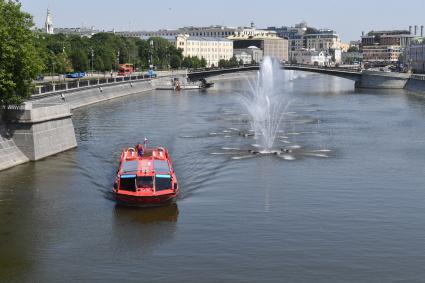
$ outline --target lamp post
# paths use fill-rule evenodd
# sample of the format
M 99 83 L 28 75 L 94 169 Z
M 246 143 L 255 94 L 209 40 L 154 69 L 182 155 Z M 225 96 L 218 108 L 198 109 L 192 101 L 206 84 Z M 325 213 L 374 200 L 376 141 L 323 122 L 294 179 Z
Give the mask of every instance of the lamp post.
M 149 54 L 150 52 L 149 67 L 152 68 L 153 66 L 153 48 L 154 44 L 153 40 L 150 40 L 150 45 Z
M 93 48 L 91 48 L 91 69 L 92 76 L 93 78 L 94 61 L 93 63 L 94 53 Z
M 117 66 L 116 70 L 118 71 L 119 67 L 119 62 L 120 52 L 118 49 L 117 54 L 117 63 L 116 68 Z

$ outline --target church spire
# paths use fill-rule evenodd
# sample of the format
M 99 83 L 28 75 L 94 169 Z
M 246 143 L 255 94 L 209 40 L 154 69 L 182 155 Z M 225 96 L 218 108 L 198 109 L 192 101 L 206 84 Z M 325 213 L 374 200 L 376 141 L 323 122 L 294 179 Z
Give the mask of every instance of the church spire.
M 47 9 L 47 14 L 45 24 L 45 32 L 48 34 L 52 34 L 54 33 L 53 26 L 53 22 L 51 14 L 49 9 Z

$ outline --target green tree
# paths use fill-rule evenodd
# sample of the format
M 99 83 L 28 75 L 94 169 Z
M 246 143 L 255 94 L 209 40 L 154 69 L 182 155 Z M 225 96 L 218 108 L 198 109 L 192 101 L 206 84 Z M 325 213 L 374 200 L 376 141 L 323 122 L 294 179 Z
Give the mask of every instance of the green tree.
M 228 61 L 224 59 L 220 59 L 218 63 L 218 67 L 223 68 L 228 66 Z
M 239 63 L 236 57 L 233 56 L 229 61 L 229 67 L 235 67 L 239 65 Z
M 76 49 L 71 53 L 70 58 L 74 71 L 79 72 L 87 71 L 89 67 L 88 53 L 84 52 L 84 50 L 80 49 Z
M 356 46 L 350 46 L 347 51 L 348 52 L 359 52 L 359 48 Z
M 180 57 L 176 55 L 172 55 L 172 57 L 170 59 L 170 64 L 171 68 L 176 69 L 181 67 L 182 61 Z
M 21 11 L 21 4 L 11 1 L 0 0 L 0 105 L 4 106 L 6 110 L 6 116 L 9 105 L 14 104 L 20 104 L 30 95 L 32 86 L 32 80 L 42 71 L 42 63 L 38 53 L 38 48 L 35 43 L 35 35 L 31 30 L 34 24 L 30 15 Z
M 202 58 L 200 61 L 200 66 L 198 67 L 202 68 L 205 68 L 207 66 L 207 62 L 205 58 Z

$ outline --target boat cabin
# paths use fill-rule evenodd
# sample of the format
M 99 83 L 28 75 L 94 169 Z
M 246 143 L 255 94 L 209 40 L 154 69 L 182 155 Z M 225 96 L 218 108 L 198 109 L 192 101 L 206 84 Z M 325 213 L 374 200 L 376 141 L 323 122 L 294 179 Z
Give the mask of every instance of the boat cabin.
M 170 163 L 168 159 L 168 153 L 163 148 L 146 149 L 141 157 L 137 156 L 137 152 L 132 148 L 123 152 L 120 164 L 120 168 L 118 172 L 117 181 L 115 185 L 116 189 L 131 192 L 140 192 L 153 193 L 168 190 L 177 190 L 177 184 L 173 179 L 173 171 Z

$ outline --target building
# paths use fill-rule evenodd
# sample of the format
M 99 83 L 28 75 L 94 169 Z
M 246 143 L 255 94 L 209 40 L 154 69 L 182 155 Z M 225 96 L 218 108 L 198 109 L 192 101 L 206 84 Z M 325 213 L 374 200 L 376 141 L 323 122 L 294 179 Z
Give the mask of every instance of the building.
M 234 49 L 234 55 L 237 59 L 238 60 L 242 59 L 244 63 L 245 64 L 258 63 L 262 62 L 263 58 L 263 51 L 257 47 L 255 46 L 249 46 L 248 48 L 240 49 Z
M 305 34 L 303 40 L 304 38 L 304 45 L 306 49 L 313 49 L 323 51 L 321 50 L 340 49 L 341 47 L 341 41 L 338 34 L 334 31 L 329 29 L 321 29 L 316 32 Z
M 350 44 L 345 43 L 341 43 L 340 46 L 341 52 L 348 52 L 349 47 L 350 49 Z
M 45 23 L 45 33 L 50 34 L 54 34 L 53 22 L 51 14 L 49 9 L 47 9 L 47 13 Z
M 406 54 L 407 62 L 406 62 L 411 70 L 416 73 L 425 73 L 425 38 L 421 37 L 421 38 L 413 40 L 408 48 L 407 47 Z
M 76 27 L 74 28 L 54 28 L 54 33 L 57 34 L 76 35 L 83 37 L 92 37 L 93 35 L 102 31 L 94 29 L 94 27 L 89 28 L 87 27 Z
M 292 52 L 292 59 L 294 63 L 303 64 L 313 65 L 318 66 L 329 66 L 333 58 L 324 51 L 320 51 L 304 49 L 299 49 L 301 50 L 296 50 Z
M 360 64 L 363 60 L 363 54 L 360 52 L 343 52 L 342 55 L 342 63 L 345 64 Z
M 363 54 L 363 63 L 378 66 L 383 66 L 396 63 L 398 62 L 400 56 L 410 44 L 413 39 L 418 36 L 407 30 L 389 30 L 387 31 L 372 31 L 365 35 L 363 34 L 361 38 L 361 47 Z
M 332 55 L 332 60 L 337 64 L 341 63 L 341 41 L 338 34 L 334 31 L 329 29 L 322 29 L 312 33 L 306 33 L 303 37 L 305 49 L 311 50 L 324 51 Z
M 243 49 L 234 49 L 234 53 L 233 54 L 235 58 L 236 58 L 238 62 L 243 62 L 243 64 L 251 64 L 253 60 L 251 55 Z
M 185 57 L 191 56 L 192 57 L 204 58 L 207 62 L 207 67 L 214 66 L 218 66 L 218 62 L 222 59 L 227 60 L 231 59 L 233 56 L 233 42 L 225 38 L 219 37 L 208 37 L 190 36 L 185 34 L 181 34 L 176 37 L 176 47 L 182 49 L 182 55 Z
M 277 59 L 281 61 L 288 61 L 288 39 L 283 38 L 279 37 L 275 31 L 263 30 L 257 30 L 252 23 L 250 28 L 242 28 L 235 31 L 233 35 L 232 35 L 227 38 L 233 41 L 233 45 L 235 49 L 245 49 L 253 46 L 258 48 L 263 51 L 263 56 L 268 56 Z
M 402 48 L 397 45 L 372 45 L 370 46 L 363 46 L 362 50 L 363 56 L 363 62 L 375 66 L 382 66 L 397 63 L 402 52 Z
M 274 27 L 268 27 L 267 30 L 276 32 L 278 36 L 287 38 L 289 42 L 289 57 L 292 62 L 294 56 L 293 52 L 300 50 L 310 50 L 323 51 L 328 54 L 331 54 L 335 63 L 341 63 L 341 41 L 338 34 L 334 31 L 329 29 L 317 29 L 312 27 L 308 27 L 306 22 L 302 22 L 290 27 L 283 26 L 278 28 Z
M 233 34 L 237 29 L 237 28 L 228 27 L 224 26 L 216 25 L 217 26 L 200 27 L 196 27 L 192 26 L 169 30 L 165 29 L 160 30 L 156 31 L 125 31 L 115 32 L 115 34 L 125 37 L 137 37 L 141 38 L 146 37 L 175 37 L 181 34 L 185 34 L 194 37 L 215 37 L 215 38 L 219 37 L 224 38 L 229 36 Z

